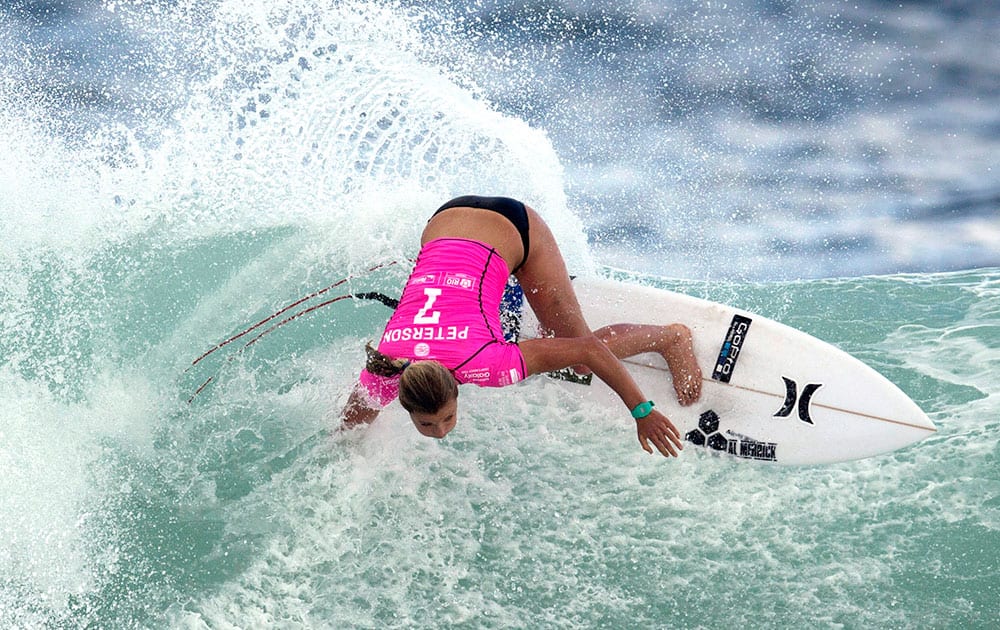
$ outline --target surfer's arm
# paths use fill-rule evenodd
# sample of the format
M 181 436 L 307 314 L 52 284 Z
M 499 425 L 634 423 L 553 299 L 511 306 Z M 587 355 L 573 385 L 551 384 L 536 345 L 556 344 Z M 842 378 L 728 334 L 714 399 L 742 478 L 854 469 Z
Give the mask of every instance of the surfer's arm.
M 367 424 L 372 423 L 381 411 L 372 407 L 369 403 L 369 398 L 359 385 L 352 390 L 352 391 L 342 412 L 342 428 L 352 428 L 361 424 Z
M 519 343 L 528 375 L 543 373 L 582 364 L 588 367 L 617 394 L 630 410 L 648 400 L 624 366 L 607 345 L 594 335 L 581 337 L 560 337 L 525 340 Z M 648 416 L 637 420 L 638 438 L 643 449 L 651 453 L 650 440 L 664 456 L 676 456 L 681 447 L 679 432 L 669 420 L 654 409 Z

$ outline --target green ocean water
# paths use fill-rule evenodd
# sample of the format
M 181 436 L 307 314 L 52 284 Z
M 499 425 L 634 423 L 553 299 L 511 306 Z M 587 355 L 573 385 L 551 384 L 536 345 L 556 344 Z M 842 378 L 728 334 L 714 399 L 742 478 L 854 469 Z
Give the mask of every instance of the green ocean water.
M 461 426 L 442 443 L 420 438 L 397 409 L 368 429 L 337 436 L 331 430 L 362 358 L 362 342 L 376 334 L 388 311 L 379 303 L 340 301 L 289 322 L 244 349 L 245 336 L 188 369 L 202 353 L 301 296 L 338 280 L 334 267 L 297 274 L 287 257 L 315 246 L 313 231 L 291 226 L 159 247 L 147 243 L 110 248 L 74 271 L 42 259 L 19 270 L 24 292 L 6 291 L 0 391 L 5 410 L 0 453 L 3 529 L 0 617 L 6 627 L 630 627 L 643 626 L 722 627 L 749 622 L 765 627 L 994 627 L 998 620 L 1000 483 L 997 392 L 1000 270 L 758 284 L 683 282 L 632 276 L 632 280 L 739 305 L 819 336 L 863 359 L 897 383 L 931 415 L 940 433 L 901 452 L 834 466 L 775 468 L 688 452 L 676 462 L 644 455 L 628 422 L 582 406 L 566 391 L 542 380 L 525 383 L 515 392 L 463 389 Z M 398 291 L 406 265 L 359 273 L 350 290 Z M 188 398 L 211 375 L 213 381 L 189 403 Z
M 723 261 L 706 280 L 677 280 L 652 247 L 633 254 L 662 275 L 641 275 L 610 268 L 597 256 L 570 198 L 564 163 L 545 131 L 495 109 L 439 59 L 449 38 L 394 3 L 297 0 L 275 7 L 266 2 L 225 3 L 118 3 L 101 9 L 141 31 L 151 77 L 141 91 L 168 113 L 136 110 L 136 120 L 69 130 L 50 102 L 21 90 L 19 59 L 0 56 L 0 607 L 1 628 L 620 628 L 657 627 L 706 628 L 997 628 L 1000 620 L 1000 269 L 989 267 L 955 272 L 758 282 L 732 280 L 768 260 L 734 239 L 692 238 L 680 255 Z M 420 438 L 397 407 L 367 429 L 337 435 L 338 415 L 364 359 L 363 344 L 381 332 L 388 310 L 376 301 L 344 299 L 277 325 L 308 307 L 349 292 L 399 293 L 426 216 L 442 201 L 461 193 L 505 194 L 523 199 L 545 214 L 574 274 L 612 276 L 732 304 L 808 332 L 853 354 L 893 380 L 931 416 L 940 431 L 920 443 L 884 456 L 831 466 L 782 468 L 718 458 L 690 449 L 677 461 L 648 456 L 638 447 L 630 417 L 608 417 L 540 378 L 507 390 L 463 389 L 459 427 L 442 442 Z M 789 234 L 747 212 L 732 220 L 760 231 L 765 245 Z M 282 308 L 344 280 L 236 340 L 219 346 Z M 751 179 L 741 194 L 773 195 L 783 183 Z M 824 214 L 807 209 L 792 217 L 825 235 Z M 983 250 L 996 232 L 987 209 L 977 224 Z M 694 208 L 667 216 L 699 230 Z M 730 182 L 728 161 L 705 178 Z M 619 226 L 631 236 L 635 219 L 623 209 Z M 850 248 L 823 255 L 866 255 Z

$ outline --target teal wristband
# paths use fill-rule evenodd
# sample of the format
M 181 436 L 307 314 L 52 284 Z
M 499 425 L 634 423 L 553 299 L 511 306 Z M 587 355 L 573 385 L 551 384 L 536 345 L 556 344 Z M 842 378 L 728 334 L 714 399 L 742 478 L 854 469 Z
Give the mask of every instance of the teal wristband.
M 649 415 L 650 415 L 655 404 L 651 401 L 646 401 L 635 406 L 631 411 L 632 417 L 637 420 L 644 418 Z

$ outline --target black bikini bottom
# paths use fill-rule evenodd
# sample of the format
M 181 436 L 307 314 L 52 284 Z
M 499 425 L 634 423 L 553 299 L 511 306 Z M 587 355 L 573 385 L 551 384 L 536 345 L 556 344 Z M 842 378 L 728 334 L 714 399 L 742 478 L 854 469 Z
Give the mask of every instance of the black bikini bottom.
M 524 252 L 522 260 L 514 267 L 512 273 L 516 273 L 526 261 L 529 251 L 529 224 L 526 206 L 521 202 L 507 197 L 487 197 L 471 195 L 457 197 L 449 201 L 436 210 L 433 216 L 447 209 L 458 207 L 469 207 L 494 211 L 504 216 L 514 225 L 521 237 Z

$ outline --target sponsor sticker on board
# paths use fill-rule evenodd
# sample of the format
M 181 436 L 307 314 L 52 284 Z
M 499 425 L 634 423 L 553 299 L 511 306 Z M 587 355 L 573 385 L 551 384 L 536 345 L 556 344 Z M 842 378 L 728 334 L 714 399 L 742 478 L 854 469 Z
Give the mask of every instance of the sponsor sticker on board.
M 721 347 L 712 375 L 712 379 L 729 384 L 737 364 L 742 348 L 746 341 L 752 319 L 736 313 L 733 318 L 725 339 Z

